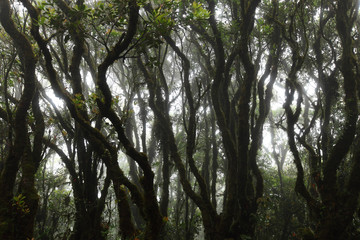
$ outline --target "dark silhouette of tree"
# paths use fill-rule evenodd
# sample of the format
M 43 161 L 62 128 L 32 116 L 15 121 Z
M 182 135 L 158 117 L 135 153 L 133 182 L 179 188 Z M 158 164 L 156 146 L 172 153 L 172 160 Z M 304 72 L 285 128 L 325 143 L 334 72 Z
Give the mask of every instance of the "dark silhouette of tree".
M 0 0 L 0 129 L 0 220 L 1 239 L 56 239 L 64 236 L 70 239 L 209 239 L 356 239 L 359 235 L 359 146 L 360 50 L 358 0 L 330 1 L 289 1 L 267 0 L 216 1 L 212 0 L 186 1 L 66 1 L 62 0 L 40 1 L 21 0 L 17 2 Z
M 305 22 L 309 17 L 305 11 L 307 5 L 302 2 L 297 5 L 293 16 L 299 15 L 300 21 L 292 20 L 288 30 L 288 42 L 292 50 L 292 65 L 286 81 L 286 101 L 284 105 L 287 119 L 287 131 L 290 149 L 293 155 L 297 171 L 297 179 L 295 189 L 307 202 L 313 223 L 314 239 L 351 239 L 355 233 L 351 227 L 359 196 L 358 179 L 356 172 L 358 171 L 358 96 L 356 88 L 358 81 L 358 71 L 359 63 L 353 52 L 354 47 L 352 39 L 352 33 L 357 16 L 358 8 L 358 1 L 339 1 L 335 2 L 321 1 L 320 6 L 320 17 L 315 27 L 316 35 L 311 39 L 307 36 L 313 30 L 307 28 Z M 304 86 L 298 77 L 307 61 L 311 55 L 308 51 L 310 40 L 314 40 L 313 45 L 315 64 L 310 66 L 317 70 L 317 75 L 312 69 L 309 75 L 313 74 L 318 85 L 316 89 L 317 99 L 312 101 L 312 108 L 313 114 L 298 127 L 304 99 L 308 97 Z M 311 191 L 306 187 L 304 165 L 300 151 L 300 146 L 308 153 L 309 160 Z M 300 29 L 300 35 L 303 43 L 295 39 L 296 27 Z M 329 56 L 324 54 L 324 49 L 333 53 Z M 305 101 L 304 114 L 308 112 Z M 332 31 L 335 25 L 337 32 Z M 333 44 L 332 40 L 338 41 Z M 338 101 L 343 102 L 338 105 Z

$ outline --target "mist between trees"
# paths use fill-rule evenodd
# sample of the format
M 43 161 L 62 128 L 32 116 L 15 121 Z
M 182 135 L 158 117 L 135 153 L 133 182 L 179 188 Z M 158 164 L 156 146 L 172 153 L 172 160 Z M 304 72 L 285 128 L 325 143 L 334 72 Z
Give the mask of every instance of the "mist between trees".
M 53 0 L 48 1 L 26 0 L 13 1 L 0 0 L 0 215 L 0 240 L 50 239 L 93 240 L 117 239 L 136 240 L 188 240 L 192 239 L 221 240 L 313 239 L 321 240 L 360 239 L 360 138 L 359 108 L 360 100 L 360 24 L 358 0 L 290 0 L 210 0 L 204 1 L 156 0 L 89 1 Z

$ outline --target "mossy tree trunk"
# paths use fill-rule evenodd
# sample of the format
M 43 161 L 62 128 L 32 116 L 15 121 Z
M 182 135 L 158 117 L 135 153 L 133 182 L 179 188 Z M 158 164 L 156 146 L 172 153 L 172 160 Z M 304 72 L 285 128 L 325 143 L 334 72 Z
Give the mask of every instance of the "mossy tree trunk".
M 71 14 L 72 8 L 65 1 L 57 0 L 55 3 L 65 16 L 66 20 L 74 23 L 74 28 L 69 30 L 73 43 L 74 43 L 69 71 L 66 75 L 70 81 L 73 92 L 72 95 L 65 89 L 54 66 L 52 61 L 53 57 L 48 45 L 49 43 L 43 39 L 36 24 L 32 25 L 32 34 L 42 52 L 45 62 L 45 68 L 50 82 L 55 95 L 61 98 L 65 103 L 72 117 L 80 127 L 83 133 L 85 138 L 93 148 L 96 153 L 106 166 L 108 175 L 112 182 L 116 195 L 120 219 L 119 220 L 120 231 L 123 237 L 134 237 L 136 234 L 136 229 L 133 223 L 128 198 L 127 191 L 129 191 L 133 202 L 137 205 L 142 215 L 146 222 L 145 233 L 145 239 L 157 239 L 162 229 L 163 222 L 162 219 L 154 190 L 154 174 L 151 169 L 147 155 L 138 151 L 131 143 L 124 130 L 124 122 L 113 108 L 113 96 L 107 81 L 107 71 L 122 54 L 127 51 L 133 40 L 137 32 L 137 26 L 139 15 L 139 7 L 136 1 L 132 0 L 127 3 L 126 16 L 128 19 L 126 33 L 116 42 L 111 50 L 104 57 L 98 66 L 96 62 L 87 50 L 84 35 L 84 28 L 81 27 L 82 15 L 77 15 Z M 96 92 L 97 96 L 96 103 L 102 118 L 107 118 L 111 123 L 117 135 L 117 137 L 125 153 L 136 162 L 143 172 L 143 179 L 139 179 L 142 190 L 127 178 L 118 163 L 118 149 L 113 145 L 109 141 L 99 130 L 91 125 L 87 113 L 86 105 L 78 104 L 74 101 L 74 97 L 81 101 L 85 100 L 82 84 L 83 79 L 80 73 L 81 64 L 83 57 L 91 71 L 92 75 L 95 76 Z M 39 13 L 29 1 L 24 0 L 25 6 L 28 10 L 33 22 L 38 22 Z M 80 9 L 84 9 L 84 1 L 77 1 L 76 6 Z
M 0 190 L 2 194 L 0 196 L 0 238 L 5 240 L 8 239 L 16 239 L 15 234 L 17 230 L 17 227 L 14 220 L 16 215 L 13 204 L 13 195 L 15 184 L 15 180 L 19 169 L 19 165 L 22 159 L 26 159 L 28 152 L 25 151 L 29 137 L 27 120 L 28 114 L 35 91 L 35 73 L 36 59 L 30 42 L 24 34 L 19 31 L 17 26 L 13 22 L 11 13 L 10 4 L 8 0 L 2 0 L 0 3 L 0 22 L 2 26 L 13 41 L 19 55 L 19 57 L 23 71 L 23 90 L 20 99 L 17 103 L 17 109 L 13 117 L 11 112 L 7 112 L 8 123 L 12 126 L 9 140 L 10 145 L 8 154 L 4 163 L 0 178 Z M 29 173 L 30 183 L 31 185 L 31 173 L 33 174 L 35 170 Z M 32 236 L 32 230 L 26 234 Z
M 315 111 L 309 124 L 301 134 L 297 133 L 295 125 L 298 124 L 303 100 L 306 94 L 297 76 L 304 64 L 304 60 L 309 53 L 299 46 L 303 45 L 291 37 L 288 39 L 292 49 L 292 66 L 286 82 L 286 101 L 284 105 L 287 118 L 287 132 L 289 144 L 297 170 L 297 177 L 295 190 L 306 200 L 314 226 L 312 238 L 320 240 L 331 239 L 350 239 L 353 232 L 351 226 L 358 204 L 360 188 L 360 179 L 359 175 L 360 167 L 359 115 L 358 110 L 360 96 L 355 87 L 359 84 L 359 76 L 356 70 L 360 65 L 353 53 L 353 46 L 352 34 L 355 22 L 358 16 L 359 7 L 359 1 L 347 0 L 343 1 L 336 1 L 333 8 L 329 10 L 323 2 L 320 7 L 320 16 L 319 23 L 313 46 L 316 60 L 317 78 L 324 100 L 319 100 L 319 104 L 314 106 Z M 301 145 L 306 150 L 309 157 L 310 177 L 313 184 L 309 191 L 305 185 L 305 173 L 299 147 Z M 333 59 L 339 56 L 341 60 L 335 62 L 334 70 L 328 72 L 324 70 L 328 60 L 323 54 L 323 47 L 328 47 L 334 51 Z M 343 122 L 341 130 L 332 122 L 331 117 L 337 113 L 333 110 L 340 98 L 344 103 L 342 107 L 343 117 Z M 317 136 L 321 141 L 320 145 L 315 145 L 308 140 L 307 136 L 314 127 L 316 120 L 321 124 L 321 130 Z M 301 19 L 299 24 L 306 32 L 304 3 L 298 6 L 298 13 Z M 336 51 L 328 41 L 327 37 L 341 39 L 339 47 Z M 327 32 L 331 26 L 335 21 L 337 33 L 331 33 Z M 296 108 L 291 109 L 291 105 L 295 98 L 297 92 Z M 335 127 L 337 131 L 336 137 L 331 135 Z M 321 119 L 319 116 L 318 111 L 322 111 Z

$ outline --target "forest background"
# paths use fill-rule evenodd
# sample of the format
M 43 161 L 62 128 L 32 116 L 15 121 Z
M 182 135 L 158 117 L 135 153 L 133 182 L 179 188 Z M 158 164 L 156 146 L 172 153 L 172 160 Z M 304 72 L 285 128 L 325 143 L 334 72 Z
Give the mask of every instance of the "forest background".
M 140 0 L 52 0 L 48 1 L 26 0 L 0 0 L 0 238 L 5 240 L 52 239 L 100 240 L 105 239 L 203 239 L 212 240 L 237 239 L 305 239 L 332 240 L 360 238 L 360 213 L 359 202 L 360 180 L 360 35 L 359 0 L 288 0 L 201 0 L 197 1 L 161 0 L 148 1 Z

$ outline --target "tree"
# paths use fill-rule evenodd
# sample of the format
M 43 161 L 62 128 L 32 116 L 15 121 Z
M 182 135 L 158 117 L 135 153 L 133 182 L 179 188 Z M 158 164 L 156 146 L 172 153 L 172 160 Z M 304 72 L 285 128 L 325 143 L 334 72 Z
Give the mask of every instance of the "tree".
M 31 27 L 31 35 L 36 42 L 44 58 L 46 74 L 56 95 L 63 99 L 72 117 L 79 125 L 84 136 L 107 166 L 109 176 L 112 181 L 117 199 L 120 219 L 119 223 L 122 235 L 126 237 L 135 236 L 136 232 L 132 222 L 125 186 L 131 191 L 133 201 L 137 204 L 147 223 L 145 233 L 146 239 L 156 239 L 162 226 L 162 221 L 153 187 L 153 173 L 147 160 L 147 156 L 137 151 L 130 143 L 124 132 L 122 121 L 112 108 L 112 95 L 106 82 L 106 72 L 109 67 L 130 45 L 136 33 L 138 17 L 138 7 L 135 1 L 130 1 L 127 9 L 129 14 L 129 22 L 126 36 L 118 40 L 114 47 L 104 58 L 98 68 L 95 81 L 98 88 L 97 104 L 102 116 L 108 118 L 111 122 L 125 151 L 139 164 L 145 174 L 142 182 L 143 192 L 139 190 L 124 174 L 117 163 L 117 150 L 96 127 L 91 126 L 86 108 L 81 81 L 80 64 L 85 52 L 85 46 L 84 33 L 81 22 L 86 16 L 87 11 L 83 1 L 78 1 L 73 8 L 63 1 L 55 1 L 56 15 L 50 16 L 49 20 L 55 27 L 60 28 L 58 20 L 62 23 L 69 22 L 69 35 L 74 45 L 69 68 L 65 65 L 68 72 L 64 73 L 71 83 L 72 95 L 65 89 L 54 67 L 52 60 L 53 56 L 48 43 L 40 33 L 39 22 L 44 21 L 39 17 L 42 6 L 35 6 L 25 0 L 23 4 L 28 11 L 32 22 Z M 25 63 L 30 65 L 25 67 L 25 78 L 29 78 L 29 84 L 26 80 L 25 88 L 23 92 L 24 99 L 19 106 L 17 110 L 19 125 L 14 128 L 21 134 L 26 133 L 25 116 L 28 105 L 31 101 L 35 78 L 35 67 L 34 54 L 30 45 L 22 45 L 18 42 Z M 14 41 L 24 41 L 28 44 L 30 36 L 24 36 L 17 32 L 13 23 L 10 16 L 10 7 L 8 1 L 2 1 L 2 23 Z M 3 171 L 3 181 L 14 181 L 10 184 L 2 183 L 2 189 L 8 189 L 3 206 L 9 203 L 17 171 L 16 166 L 11 169 L 11 179 L 6 175 L 7 171 Z M 21 140 L 15 141 L 21 149 L 25 144 L 21 142 L 25 137 L 19 136 Z M 93 58 L 88 57 L 90 68 L 94 71 Z M 77 144 L 78 155 L 81 159 L 81 145 Z M 11 164 L 20 162 L 20 156 L 14 156 L 17 158 Z M 4 223 L 10 218 L 10 213 L 4 217 Z M 55 13 L 50 7 L 49 13 Z M 5 232 L 3 236 L 11 236 Z M 78 141 L 84 141 L 80 137 Z M 17 154 L 21 153 L 18 148 Z M 123 6 L 118 5 L 118 9 Z M 63 160 L 66 158 L 62 155 Z
M 38 196 L 34 188 L 34 175 L 40 163 L 42 154 L 42 146 L 41 141 L 44 131 L 44 127 L 42 115 L 39 106 L 39 94 L 36 90 L 36 78 L 35 74 L 36 62 L 35 54 L 32 46 L 30 42 L 26 37 L 16 26 L 11 17 L 10 5 L 8 1 L 0 1 L 0 21 L 4 29 L 12 40 L 18 54 L 22 75 L 19 79 L 23 82 L 19 99 L 15 99 L 16 111 L 10 107 L 9 100 L 7 82 L 9 81 L 8 74 L 16 57 L 13 55 L 10 65 L 5 76 L 5 83 L 3 87 L 5 94 L 6 110 L 2 109 L 3 116 L 1 117 L 7 122 L 8 128 L 8 137 L 7 142 L 9 146 L 7 150 L 7 154 L 4 160 L 0 177 L 0 188 L 2 192 L 0 199 L 0 236 L 4 239 L 24 239 L 28 237 L 32 237 L 34 226 L 34 222 L 38 201 Z M 22 173 L 17 196 L 13 194 L 17 174 L 20 166 Z M 28 128 L 32 125 L 33 129 L 35 141 L 31 145 L 30 138 L 30 134 Z M 33 123 L 29 125 L 29 112 L 32 108 L 33 117 L 32 115 Z
M 310 70 L 309 74 L 318 84 L 316 95 L 317 99 L 312 102 L 312 113 L 310 119 L 305 119 L 300 128 L 295 127 L 299 122 L 303 99 L 307 97 L 304 84 L 300 82 L 297 76 L 300 72 L 306 60 L 310 61 L 311 56 L 308 52 L 308 48 L 304 51 L 300 50 L 301 43 L 295 40 L 294 35 L 290 31 L 288 40 L 292 50 L 292 65 L 286 81 L 286 101 L 284 106 L 287 118 L 287 131 L 290 149 L 293 155 L 295 164 L 297 168 L 297 178 L 295 190 L 305 198 L 313 221 L 314 239 L 349 239 L 353 237 L 354 231 L 351 227 L 353 216 L 357 208 L 359 193 L 358 183 L 359 179 L 357 175 L 359 158 L 358 149 L 358 93 L 356 89 L 358 82 L 358 73 L 359 63 L 353 52 L 354 47 L 352 37 L 355 22 L 357 17 L 358 7 L 358 1 L 339 1 L 335 2 L 321 1 L 320 6 L 320 16 L 313 41 L 314 63 L 317 75 L 313 76 L 314 71 Z M 294 33 L 296 24 L 300 25 L 302 30 L 301 37 L 307 42 L 306 46 L 309 47 L 309 40 L 307 36 L 310 30 L 306 28 L 304 22 L 310 17 L 303 11 L 306 7 L 305 2 L 297 5 L 300 22 L 296 23 L 295 19 L 291 22 Z M 303 160 L 299 150 L 300 146 L 306 151 L 309 157 L 309 164 L 313 194 L 307 189 L 304 176 Z M 324 48 L 332 52 L 331 56 L 324 54 Z M 292 106 L 295 96 L 297 92 L 296 106 Z M 336 26 L 336 35 L 331 29 Z M 335 40 L 338 44 L 333 44 L 330 40 Z M 341 100 L 341 104 L 336 103 Z M 317 140 L 312 142 L 312 138 Z
M 186 161 L 189 165 L 190 170 L 199 185 L 199 194 L 192 189 L 187 175 L 187 169 L 179 153 L 172 128 L 170 113 L 158 105 L 167 105 L 169 96 L 168 85 L 164 76 L 161 63 L 153 64 L 138 60 L 150 93 L 150 106 L 160 121 L 168 140 L 172 157 L 179 174 L 183 189 L 199 208 L 202 214 L 202 219 L 205 230 L 205 239 L 223 239 L 227 237 L 238 238 L 242 236 L 253 236 L 255 224 L 253 215 L 257 212 L 258 200 L 263 194 L 263 180 L 257 164 L 257 153 L 261 145 L 262 135 L 262 129 L 269 110 L 272 93 L 272 87 L 276 78 L 278 57 L 281 52 L 279 28 L 275 26 L 274 30 L 270 35 L 267 64 L 265 72 L 258 81 L 257 76 L 261 57 L 265 49 L 261 46 L 250 46 L 258 50 L 259 55 L 254 58 L 250 54 L 249 44 L 252 40 L 252 34 L 254 22 L 254 14 L 259 1 L 251 1 L 248 6 L 235 4 L 230 6 L 234 12 L 233 18 L 234 24 L 229 30 L 220 28 L 215 18 L 215 2 L 208 0 L 208 10 L 203 9 L 201 4 L 193 3 L 192 8 L 188 9 L 183 5 L 183 12 L 190 11 L 196 17 L 202 16 L 208 19 L 188 23 L 188 18 L 180 19 L 190 26 L 193 30 L 192 36 L 206 39 L 205 46 L 213 49 L 215 65 L 207 64 L 213 60 L 206 57 L 200 64 L 204 64 L 208 72 L 213 73 L 210 77 L 214 79 L 212 83 L 204 83 L 205 87 L 201 89 L 201 82 L 196 85 L 197 74 L 191 63 L 190 56 L 197 62 L 196 55 L 185 56 L 184 50 L 177 46 L 177 41 L 183 46 L 187 43 L 172 37 L 168 31 L 163 31 L 163 38 L 180 59 L 181 65 L 180 73 L 183 79 L 184 103 L 186 103 L 184 118 L 184 128 L 187 135 L 186 140 Z M 202 175 L 197 166 L 194 155 L 197 150 L 196 142 L 197 124 L 196 115 L 203 103 L 207 89 L 211 89 L 211 105 L 214 109 L 220 131 L 222 135 L 222 146 L 225 152 L 226 160 L 225 173 L 226 177 L 223 212 L 219 215 L 211 202 L 209 190 L 209 178 Z M 171 23 L 170 15 L 160 6 L 156 11 L 150 6 L 148 12 L 155 12 L 157 17 L 168 18 Z M 229 49 L 224 41 L 231 41 L 235 42 L 235 47 Z M 271 14 L 277 15 L 276 0 Z M 265 79 L 271 75 L 270 80 L 265 91 Z M 232 28 L 238 30 L 243 34 L 231 33 Z M 231 38 L 226 39 L 226 34 L 230 34 Z M 225 50 L 229 58 L 225 60 Z M 162 80 L 157 82 L 157 75 Z M 205 166 L 203 173 L 208 173 Z M 186 33 L 182 37 L 188 38 Z M 204 42 L 197 39 L 193 41 Z M 146 58 L 151 60 L 151 55 Z M 207 51 L 200 48 L 199 51 Z
M 5 0 L 0 0 L 1 91 L 0 124 L 5 130 L 0 135 L 0 191 L 0 235 L 5 239 L 55 239 L 67 235 L 71 239 L 195 239 L 291 239 L 349 239 L 357 237 L 359 203 L 359 126 L 359 45 L 358 22 L 359 1 L 281 1 L 275 0 L 207 1 L 66 1 L 62 0 L 42 1 L 20 0 L 21 5 Z M 60 173 L 50 172 L 51 160 Z M 61 211 L 51 207 L 55 203 L 62 205 Z

